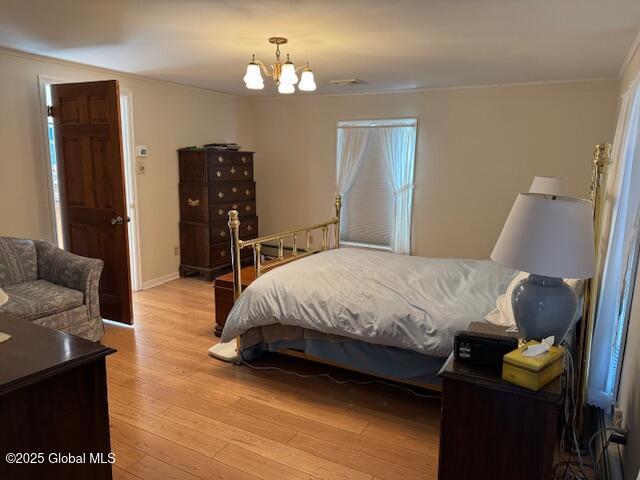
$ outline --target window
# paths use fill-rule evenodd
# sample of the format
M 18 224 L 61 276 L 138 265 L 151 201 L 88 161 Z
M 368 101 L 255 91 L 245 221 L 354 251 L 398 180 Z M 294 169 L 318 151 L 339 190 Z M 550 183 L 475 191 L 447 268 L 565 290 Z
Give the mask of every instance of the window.
M 380 248 L 409 255 L 410 248 L 411 218 L 416 135 L 416 119 L 399 119 L 392 120 L 350 121 L 338 122 L 337 139 L 337 179 L 338 191 L 343 197 L 343 207 L 341 221 L 341 239 L 344 244 Z
M 607 189 L 607 197 L 611 203 L 610 227 L 598 301 L 589 368 L 588 402 L 606 409 L 616 402 L 618 390 L 626 336 L 637 271 L 640 221 L 640 191 L 637 187 L 640 182 L 640 77 L 624 95 L 611 154 L 613 161 L 611 174 L 613 180 Z
M 49 154 L 51 170 L 51 177 L 52 183 L 56 230 L 56 237 L 57 243 L 60 248 L 64 248 L 64 241 L 62 231 L 60 195 L 60 190 L 58 180 L 57 161 L 53 121 L 52 117 L 47 115 L 47 134 L 49 142 Z M 47 83 L 45 86 L 45 96 L 46 106 L 48 107 L 52 106 L 51 89 L 51 85 Z
M 363 155 L 362 164 L 352 185 L 344 196 L 341 220 L 341 241 L 347 244 L 359 244 L 380 246 L 390 249 L 394 197 L 392 184 L 383 161 L 378 142 L 368 142 Z

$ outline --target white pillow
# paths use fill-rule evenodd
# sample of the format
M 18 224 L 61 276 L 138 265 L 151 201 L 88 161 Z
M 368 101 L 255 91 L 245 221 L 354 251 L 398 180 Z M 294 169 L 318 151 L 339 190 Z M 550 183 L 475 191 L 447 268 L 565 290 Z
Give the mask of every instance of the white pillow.
M 485 320 L 493 324 L 510 327 L 515 325 L 515 321 L 511 302 L 513 291 L 517 284 L 523 279 L 528 277 L 530 273 L 524 272 L 519 272 L 510 283 L 505 293 L 499 296 L 496 301 L 496 308 L 491 311 L 485 316 Z M 584 286 L 584 281 L 577 279 L 565 279 L 566 283 L 575 290 L 578 300 L 578 308 L 576 314 L 577 319 L 581 314 L 582 297 Z
M 512 280 L 504 294 L 499 295 L 496 301 L 496 307 L 484 317 L 490 323 L 503 326 L 513 326 L 515 323 L 511 301 L 513 290 L 518 283 L 523 279 L 530 275 L 526 272 L 519 272 Z

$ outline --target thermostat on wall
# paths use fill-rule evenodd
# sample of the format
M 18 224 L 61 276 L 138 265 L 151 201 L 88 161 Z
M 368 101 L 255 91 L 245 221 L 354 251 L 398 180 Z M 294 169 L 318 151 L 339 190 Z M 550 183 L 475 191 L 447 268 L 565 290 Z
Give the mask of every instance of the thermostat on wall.
M 147 157 L 148 152 L 147 147 L 143 145 L 140 145 L 136 147 L 138 157 Z

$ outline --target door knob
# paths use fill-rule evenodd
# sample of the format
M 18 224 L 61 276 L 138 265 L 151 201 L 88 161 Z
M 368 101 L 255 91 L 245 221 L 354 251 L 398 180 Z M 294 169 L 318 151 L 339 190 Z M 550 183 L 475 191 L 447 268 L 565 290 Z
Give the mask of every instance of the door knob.
M 120 216 L 115 217 L 117 218 L 112 218 L 110 221 L 112 225 L 120 225 L 124 223 L 124 219 Z M 126 220 L 129 221 L 129 219 Z

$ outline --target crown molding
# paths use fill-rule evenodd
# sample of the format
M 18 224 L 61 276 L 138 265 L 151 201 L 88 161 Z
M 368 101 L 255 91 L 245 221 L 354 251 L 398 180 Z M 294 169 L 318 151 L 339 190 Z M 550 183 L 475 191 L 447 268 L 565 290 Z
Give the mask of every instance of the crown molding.
M 282 95 L 252 96 L 244 97 L 253 100 L 294 99 L 306 98 L 327 97 L 356 96 L 371 95 L 406 94 L 436 91 L 481 89 L 519 87 L 578 84 L 585 83 L 593 83 L 617 80 L 614 75 L 609 77 L 583 78 L 563 80 L 500 83 L 496 84 L 485 84 L 458 86 L 446 86 L 388 90 L 374 90 L 346 93 L 323 93 L 311 94 L 307 93 L 295 95 Z
M 628 52 L 618 73 L 618 78 L 622 77 L 631 60 L 637 51 L 640 46 L 640 27 L 634 39 Z
M 250 97 L 228 93 L 167 80 L 162 80 L 142 75 L 130 73 L 88 64 L 66 60 L 5 47 L 0 47 L 0 55 L 4 55 L 38 61 L 63 66 L 77 68 L 89 71 L 105 73 L 135 80 L 180 87 L 203 92 L 211 93 L 222 96 L 237 98 L 250 98 Z

